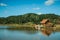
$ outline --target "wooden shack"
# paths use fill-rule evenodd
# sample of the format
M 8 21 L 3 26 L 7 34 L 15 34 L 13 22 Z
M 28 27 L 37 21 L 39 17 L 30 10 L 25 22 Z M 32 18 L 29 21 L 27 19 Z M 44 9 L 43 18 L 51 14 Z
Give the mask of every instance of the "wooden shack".
M 49 30 L 53 28 L 51 27 L 54 27 L 54 24 L 48 19 L 44 19 L 39 23 L 42 25 L 37 25 L 39 24 L 35 25 L 35 29 L 41 30 L 45 30 L 45 29 Z
M 53 23 L 48 19 L 44 19 L 40 22 L 41 24 L 42 25 L 45 27 L 53 27 Z

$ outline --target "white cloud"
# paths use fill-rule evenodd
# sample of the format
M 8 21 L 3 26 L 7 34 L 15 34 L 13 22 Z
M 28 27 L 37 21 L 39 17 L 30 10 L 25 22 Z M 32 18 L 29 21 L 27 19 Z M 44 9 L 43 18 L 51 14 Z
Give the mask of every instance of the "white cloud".
M 40 12 L 36 14 L 40 15 L 43 13 Z
M 0 6 L 6 6 L 8 5 L 4 3 L 0 3 Z
M 36 8 L 31 8 L 34 10 L 39 10 L 41 8 L 38 7 Z
M 45 5 L 47 5 L 48 6 L 53 4 L 54 2 L 54 0 L 47 0 L 46 2 L 45 0 Z

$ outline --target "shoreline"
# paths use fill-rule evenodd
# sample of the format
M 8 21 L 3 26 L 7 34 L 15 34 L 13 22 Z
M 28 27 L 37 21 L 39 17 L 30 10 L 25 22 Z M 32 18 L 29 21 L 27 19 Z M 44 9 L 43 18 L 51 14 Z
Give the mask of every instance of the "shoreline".
M 22 27 L 34 27 L 34 24 L 30 25 L 24 24 L 0 24 L 0 26 L 11 26 L 20 27 L 24 26 Z
M 0 24 L 0 26 L 7 26 L 12 28 L 10 29 L 15 29 L 13 28 L 17 29 L 21 29 L 19 28 L 25 29 L 23 28 L 29 29 L 30 28 L 35 29 L 34 24 L 30 25 L 24 24 Z M 60 31 L 60 25 L 59 24 L 57 25 L 56 23 L 56 27 L 52 29 L 56 29 L 56 31 Z

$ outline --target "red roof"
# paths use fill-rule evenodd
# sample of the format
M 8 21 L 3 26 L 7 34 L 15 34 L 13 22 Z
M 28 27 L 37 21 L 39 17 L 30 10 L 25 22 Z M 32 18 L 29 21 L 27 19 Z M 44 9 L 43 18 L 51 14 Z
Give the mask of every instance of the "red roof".
M 49 19 L 44 19 L 39 23 L 44 23 L 45 24 L 48 20 Z

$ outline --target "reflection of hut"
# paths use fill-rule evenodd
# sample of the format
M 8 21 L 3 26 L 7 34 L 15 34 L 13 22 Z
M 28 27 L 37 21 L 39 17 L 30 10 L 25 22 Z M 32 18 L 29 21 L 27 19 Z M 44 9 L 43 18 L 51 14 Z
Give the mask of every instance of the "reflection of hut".
M 43 34 L 48 36 L 53 32 L 49 30 L 44 30 L 40 32 L 44 33 Z

